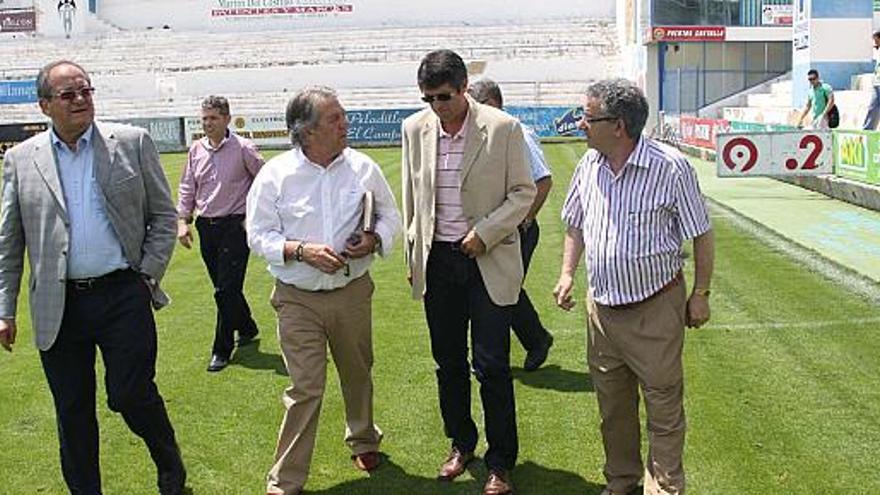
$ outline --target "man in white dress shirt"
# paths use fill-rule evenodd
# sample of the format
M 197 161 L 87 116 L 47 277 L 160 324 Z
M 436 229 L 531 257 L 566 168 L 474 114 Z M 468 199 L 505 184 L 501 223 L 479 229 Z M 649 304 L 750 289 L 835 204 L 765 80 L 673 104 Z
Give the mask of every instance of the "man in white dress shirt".
M 287 410 L 280 429 L 274 463 L 267 477 L 267 494 L 300 494 L 306 481 L 315 441 L 319 414 L 325 386 L 328 345 L 338 371 L 346 413 L 346 439 L 356 468 L 370 472 L 380 463 L 378 451 L 383 432 L 373 423 L 372 384 L 371 299 L 374 287 L 368 271 L 375 252 L 386 257 L 401 223 L 392 193 L 378 165 L 366 155 L 347 147 L 347 119 L 333 89 L 311 86 L 298 92 L 288 103 L 285 117 L 294 148 L 268 162 L 259 172 L 248 195 L 246 224 L 250 249 L 269 262 L 269 270 L 276 279 L 271 302 L 278 315 L 279 343 L 292 384 L 282 396 Z M 375 220 L 373 229 L 365 232 L 362 221 L 365 192 L 373 193 Z

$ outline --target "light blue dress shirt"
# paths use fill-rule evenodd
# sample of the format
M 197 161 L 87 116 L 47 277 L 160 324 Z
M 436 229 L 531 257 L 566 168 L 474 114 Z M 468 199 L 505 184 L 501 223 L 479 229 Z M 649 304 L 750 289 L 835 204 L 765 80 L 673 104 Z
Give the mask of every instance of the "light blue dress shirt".
M 542 179 L 551 176 L 551 172 L 547 164 L 538 138 L 533 129 L 522 123 L 520 123 L 527 147 L 527 154 L 531 169 L 532 181 L 537 182 Z
M 67 279 L 75 279 L 97 277 L 129 266 L 124 256 L 122 246 L 107 216 L 104 204 L 105 199 L 94 177 L 94 150 L 93 146 L 94 126 L 90 126 L 78 140 L 76 153 L 72 150 L 52 132 L 51 137 L 67 209 L 70 220 L 69 234 L 70 238 L 67 266 Z

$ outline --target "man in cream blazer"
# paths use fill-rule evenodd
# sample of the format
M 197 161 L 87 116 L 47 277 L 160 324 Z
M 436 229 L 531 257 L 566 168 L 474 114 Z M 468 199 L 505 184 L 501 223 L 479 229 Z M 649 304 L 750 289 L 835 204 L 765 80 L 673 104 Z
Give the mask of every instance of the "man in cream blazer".
M 172 254 L 176 232 L 176 213 L 155 146 L 146 132 L 129 126 L 95 123 L 91 79 L 78 64 L 60 60 L 43 67 L 37 78 L 40 109 L 53 121 L 50 129 L 10 149 L 5 155 L 0 220 L 0 345 L 10 352 L 15 341 L 17 304 L 26 251 L 29 264 L 29 299 L 36 344 L 56 408 L 63 477 L 71 493 L 101 493 L 95 387 L 96 348 L 102 352 L 109 409 L 120 413 L 131 430 L 143 439 L 157 468 L 157 484 L 161 495 L 183 493 L 186 474 L 163 401 L 154 382 L 157 345 L 152 309 L 168 302 L 158 285 Z
M 467 71 L 462 58 L 447 49 L 426 54 L 417 74 L 424 101 L 432 106 L 404 120 L 402 160 L 404 226 L 406 230 L 405 253 L 414 298 L 423 298 L 437 372 L 441 412 L 447 437 L 451 438 L 451 452 L 437 474 L 440 480 L 451 480 L 461 474 L 474 456 L 478 433 L 470 412 L 470 366 L 467 353 L 469 324 L 473 346 L 473 368 L 480 384 L 488 445 L 485 461 L 490 474 L 483 491 L 489 495 L 512 493 L 509 472 L 515 465 L 518 448 L 513 389 L 509 361 L 511 307 L 517 302 L 523 274 L 517 225 L 525 218 L 535 194 L 522 133 L 518 121 L 498 110 L 478 103 L 466 95 Z

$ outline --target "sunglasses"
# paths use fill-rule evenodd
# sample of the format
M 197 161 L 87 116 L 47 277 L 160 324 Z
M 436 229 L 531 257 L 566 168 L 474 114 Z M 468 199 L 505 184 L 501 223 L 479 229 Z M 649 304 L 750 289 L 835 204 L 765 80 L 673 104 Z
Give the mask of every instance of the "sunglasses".
M 431 104 L 435 101 L 445 102 L 451 100 L 452 96 L 452 93 L 442 93 L 434 95 L 424 95 L 420 98 L 423 102 Z
M 84 99 L 90 99 L 95 92 L 95 88 L 88 86 L 77 89 L 73 89 L 60 91 L 51 96 L 54 98 L 59 98 L 67 102 L 70 102 L 75 100 L 77 96 L 81 96 Z

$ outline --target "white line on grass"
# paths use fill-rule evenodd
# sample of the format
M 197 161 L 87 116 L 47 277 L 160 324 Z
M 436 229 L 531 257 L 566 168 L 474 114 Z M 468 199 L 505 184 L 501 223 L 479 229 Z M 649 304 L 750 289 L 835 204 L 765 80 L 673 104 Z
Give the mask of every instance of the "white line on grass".
M 711 207 L 713 216 L 723 217 L 738 229 L 752 236 L 772 249 L 782 253 L 791 258 L 797 260 L 799 264 L 813 271 L 874 303 L 880 303 L 880 286 L 874 281 L 867 277 L 841 265 L 825 257 L 813 250 L 803 246 L 775 231 L 743 215 L 731 208 L 719 202 L 707 197 Z
M 868 318 L 857 318 L 819 321 L 800 321 L 778 322 L 760 322 L 707 325 L 706 330 L 758 330 L 781 329 L 819 329 L 838 326 L 849 325 L 864 325 L 880 323 L 880 317 L 872 317 Z

